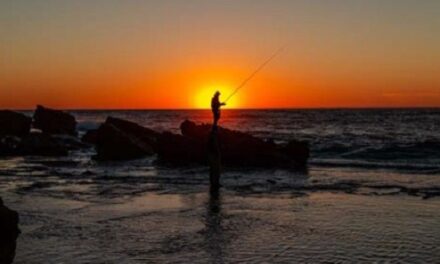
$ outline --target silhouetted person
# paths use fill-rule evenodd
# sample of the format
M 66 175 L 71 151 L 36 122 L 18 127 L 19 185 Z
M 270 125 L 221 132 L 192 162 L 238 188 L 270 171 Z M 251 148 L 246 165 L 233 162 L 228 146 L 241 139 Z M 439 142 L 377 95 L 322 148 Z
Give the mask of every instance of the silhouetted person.
M 219 100 L 220 92 L 218 91 L 216 91 L 211 101 L 211 107 L 213 115 L 214 120 L 213 125 L 216 129 L 219 120 L 220 118 L 220 107 L 226 105 L 226 103 L 221 103 Z
M 226 104 L 219 101 L 220 92 L 217 91 L 214 95 L 211 101 L 211 107 L 213 115 L 213 124 L 208 143 L 208 160 L 210 168 L 210 192 L 217 192 L 220 187 L 221 160 L 220 149 L 218 139 L 218 122 L 220 118 L 220 107 Z

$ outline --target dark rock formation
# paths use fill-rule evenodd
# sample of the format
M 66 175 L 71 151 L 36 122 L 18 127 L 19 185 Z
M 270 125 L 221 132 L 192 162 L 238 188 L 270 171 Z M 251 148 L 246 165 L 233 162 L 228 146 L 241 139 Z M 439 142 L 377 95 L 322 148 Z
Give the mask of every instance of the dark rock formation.
M 31 133 L 20 141 L 17 146 L 16 153 L 18 155 L 28 155 L 49 156 L 63 156 L 68 154 L 68 148 L 55 139 L 51 136 L 43 133 Z
M 67 155 L 69 150 L 74 150 L 90 146 L 83 143 L 94 144 L 97 152 L 95 159 L 102 160 L 124 160 L 138 158 L 157 153 L 161 162 L 184 165 L 193 163 L 206 164 L 211 161 L 213 156 L 208 155 L 209 140 L 211 132 L 211 125 L 207 124 L 198 125 L 193 122 L 186 120 L 181 125 L 181 135 L 173 134 L 169 132 L 160 133 L 126 120 L 110 117 L 96 130 L 89 131 L 82 137 L 81 142 L 72 135 L 76 135 L 76 122 L 73 116 L 64 112 L 37 106 L 34 116 L 34 127 L 41 129 L 44 133 L 29 133 L 30 127 L 30 119 L 22 114 L 9 111 L 0 111 L 0 123 L 5 127 L 0 127 L 0 155 L 51 155 L 56 156 Z M 244 166 L 259 167 L 302 167 L 306 165 L 309 154 L 308 144 L 304 142 L 292 141 L 285 145 L 278 145 L 271 141 L 265 141 L 249 134 L 218 127 L 215 138 L 219 151 L 218 159 L 222 165 L 240 167 Z M 10 122 L 13 126 L 7 126 Z
M 295 140 L 290 140 L 287 145 L 283 146 L 280 147 L 280 151 L 284 154 L 291 158 L 295 160 L 295 161 L 298 165 L 305 166 L 310 155 L 309 145 L 308 142 L 301 141 Z
M 206 163 L 207 159 L 207 145 L 203 142 L 187 137 L 181 135 L 175 134 L 168 132 L 164 132 L 158 136 L 157 141 L 156 147 L 155 149 L 158 155 L 160 162 L 174 164 L 182 165 Z
M 152 130 L 142 127 L 132 122 L 120 119 L 109 117 L 104 124 L 100 126 L 96 133 L 96 146 L 97 154 L 95 158 L 99 160 L 121 160 L 139 158 L 143 156 L 154 154 L 154 149 L 157 133 Z
M 85 143 L 84 143 L 77 137 L 69 135 L 51 135 L 52 138 L 61 146 L 67 150 L 76 150 L 90 147 L 91 146 Z
M 75 118 L 69 114 L 64 112 L 45 108 L 37 105 L 37 109 L 34 115 L 34 126 L 42 130 L 44 133 L 30 133 L 32 119 L 22 114 L 6 110 L 0 111 L 0 156 L 20 156 L 33 155 L 54 156 L 67 155 L 69 150 L 79 149 L 87 146 L 74 137 L 76 124 Z
M 18 156 L 35 155 L 52 156 L 67 155 L 69 150 L 85 147 L 85 144 L 81 143 L 76 137 L 63 134 L 75 134 L 76 121 L 72 115 L 60 111 L 48 109 L 37 105 L 37 109 L 34 115 L 34 126 L 41 129 L 44 133 L 30 133 L 31 123 L 32 119 L 21 114 L 10 111 L 0 111 L 0 156 Z M 50 135 L 52 134 L 60 134 L 58 135 Z
M 21 138 L 13 136 L 5 136 L 0 139 L 0 156 L 28 156 L 32 155 L 39 156 L 62 156 L 67 155 L 69 150 L 77 150 L 83 148 L 90 147 L 90 146 L 79 141 L 76 137 L 65 135 L 51 135 L 35 132 L 37 133 L 31 133 Z
M 227 166 L 246 166 L 269 167 L 300 167 L 305 166 L 308 156 L 308 148 L 307 143 L 302 142 L 292 141 L 286 146 L 281 146 L 269 141 L 264 141 L 246 133 L 235 131 L 219 127 L 218 130 L 218 139 L 220 147 L 222 163 Z M 207 124 L 197 125 L 193 122 L 186 120 L 181 125 L 181 131 L 183 136 L 196 141 L 195 148 L 200 145 L 206 146 L 211 132 L 211 125 Z M 195 152 L 203 151 L 194 149 Z
M 0 156 L 12 156 L 17 154 L 17 150 L 19 143 L 20 145 L 21 140 L 19 137 L 13 136 L 5 136 L 0 138 Z
M 153 146 L 159 133 L 155 131 L 141 126 L 133 122 L 117 118 L 112 117 L 108 117 L 105 122 L 105 124 L 109 124 L 122 131 L 128 136 L 132 137 L 137 139 L 137 141 L 147 142 Z M 98 139 L 98 129 L 94 130 L 96 129 L 87 131 L 85 135 L 81 138 L 82 142 L 90 144 L 96 144 Z
M 93 130 L 89 130 L 82 136 L 81 141 L 85 143 L 95 145 L 97 142 L 98 129 L 91 129 Z
M 19 217 L 17 212 L 10 209 L 4 205 L 2 200 L 0 196 L 0 263 L 5 264 L 13 263 L 15 255 L 16 245 L 16 240 L 20 232 L 18 225 L 19 221 Z
M 218 138 L 223 164 L 229 166 L 289 167 L 301 167 L 306 164 L 308 157 L 308 148 L 307 143 L 302 142 L 292 141 L 288 144 L 283 146 L 278 145 L 272 142 L 267 142 L 245 133 L 219 128 L 218 131 Z M 182 165 L 195 164 L 207 164 L 208 160 L 208 150 L 209 136 L 211 132 L 211 125 L 197 125 L 190 121 L 186 121 L 181 124 L 182 135 L 166 132 L 159 134 L 149 129 L 136 129 L 137 133 L 131 133 L 130 137 L 138 138 L 138 142 L 146 142 L 153 147 L 159 158 L 160 162 L 165 163 Z M 123 129 L 129 133 L 130 129 Z
M 38 105 L 36 110 L 34 114 L 34 120 L 33 127 L 40 129 L 44 132 L 42 133 L 53 134 L 65 134 L 76 135 L 76 122 L 75 118 L 71 114 L 58 110 L 51 109 Z
M 117 118 L 112 117 L 108 117 L 105 122 L 106 124 L 110 124 L 116 127 L 132 137 L 136 138 L 141 141 L 152 142 L 154 142 L 155 138 L 159 135 L 159 133 L 153 130 L 139 125 L 133 122 Z
M 0 136 L 4 136 L 6 135 L 22 137 L 27 135 L 30 131 L 32 119 L 20 113 L 15 112 L 7 110 L 0 110 Z

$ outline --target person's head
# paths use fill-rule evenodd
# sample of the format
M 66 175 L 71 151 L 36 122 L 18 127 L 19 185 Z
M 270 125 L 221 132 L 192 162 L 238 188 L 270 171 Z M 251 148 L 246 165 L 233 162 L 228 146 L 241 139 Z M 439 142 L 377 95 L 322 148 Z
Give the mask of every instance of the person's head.
M 222 94 L 218 91 L 216 91 L 214 95 L 214 97 L 218 97 Z

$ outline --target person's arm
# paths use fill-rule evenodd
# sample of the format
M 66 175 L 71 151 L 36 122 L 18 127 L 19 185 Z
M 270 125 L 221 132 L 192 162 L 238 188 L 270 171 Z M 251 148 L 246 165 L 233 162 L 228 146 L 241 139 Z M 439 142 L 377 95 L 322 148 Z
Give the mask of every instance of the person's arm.
M 226 105 L 226 102 L 223 102 L 219 105 L 224 106 Z

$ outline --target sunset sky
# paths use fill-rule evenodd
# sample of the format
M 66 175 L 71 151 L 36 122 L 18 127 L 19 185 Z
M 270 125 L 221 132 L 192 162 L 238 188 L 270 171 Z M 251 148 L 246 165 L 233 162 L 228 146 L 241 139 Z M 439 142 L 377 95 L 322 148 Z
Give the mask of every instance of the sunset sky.
M 90 108 L 134 109 L 139 108 L 193 108 L 208 107 L 211 94 L 220 89 L 224 98 L 278 48 L 285 46 L 284 51 L 243 88 L 230 102 L 229 107 L 249 108 L 379 107 L 440 106 L 440 0 L 336 0 L 332 1 L 302 0 L 144 0 L 119 1 L 113 0 L 1 0 L 0 8 L 0 108 L 26 109 L 34 108 L 37 103 L 52 107 L 69 109 Z

